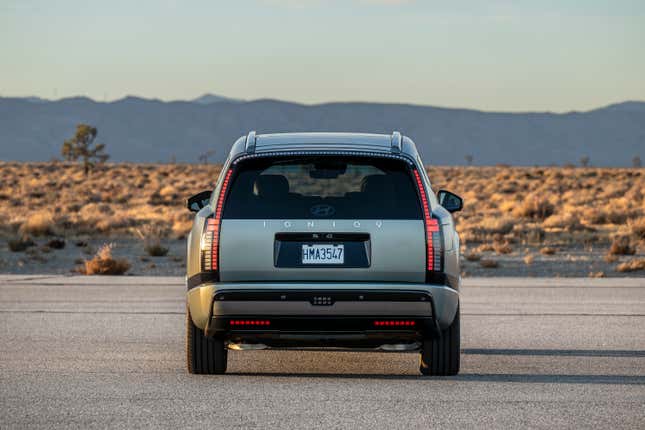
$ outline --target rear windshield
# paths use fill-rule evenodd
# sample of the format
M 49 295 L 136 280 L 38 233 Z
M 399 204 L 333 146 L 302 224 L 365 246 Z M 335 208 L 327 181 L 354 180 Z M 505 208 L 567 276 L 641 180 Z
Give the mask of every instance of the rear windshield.
M 422 218 L 419 200 L 408 166 L 403 161 L 377 158 L 325 156 L 301 157 L 295 158 L 279 158 L 271 157 L 249 160 L 238 166 L 223 211 L 223 217 L 230 219 L 417 219 Z

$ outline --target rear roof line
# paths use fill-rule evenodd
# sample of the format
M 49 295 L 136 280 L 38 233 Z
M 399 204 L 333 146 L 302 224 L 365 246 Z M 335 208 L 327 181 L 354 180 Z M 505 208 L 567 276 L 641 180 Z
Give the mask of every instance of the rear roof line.
M 282 150 L 277 150 L 275 151 L 266 151 L 258 153 L 248 154 L 242 154 L 232 160 L 232 164 L 236 164 L 241 161 L 258 158 L 271 157 L 298 156 L 317 156 L 315 155 L 332 156 L 334 155 L 341 156 L 374 157 L 395 159 L 403 161 L 411 165 L 414 165 L 414 159 L 408 155 L 403 153 L 398 154 L 383 152 L 360 150 L 361 151 L 343 150 L 300 150 L 296 151 Z
M 323 133 L 319 132 L 297 133 L 257 134 L 254 130 L 240 138 L 233 147 L 230 155 L 232 159 L 245 155 L 273 152 L 306 151 L 330 151 L 382 153 L 403 155 L 416 160 L 418 153 L 415 145 L 412 140 L 395 130 L 391 135 L 381 134 L 359 133 Z

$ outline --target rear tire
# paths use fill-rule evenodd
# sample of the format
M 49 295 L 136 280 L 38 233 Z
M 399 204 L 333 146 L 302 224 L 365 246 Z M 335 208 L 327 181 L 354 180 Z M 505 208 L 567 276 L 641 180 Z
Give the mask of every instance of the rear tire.
M 424 339 L 420 360 L 420 371 L 423 375 L 446 376 L 458 375 L 460 366 L 460 312 L 458 307 L 453 323 L 441 333 L 441 337 L 428 338 Z
M 195 326 L 190 315 L 189 309 L 187 307 L 186 316 L 186 360 L 188 372 L 192 374 L 221 374 L 225 373 L 227 366 L 227 350 L 223 341 L 219 339 L 211 338 L 205 336 L 202 330 Z

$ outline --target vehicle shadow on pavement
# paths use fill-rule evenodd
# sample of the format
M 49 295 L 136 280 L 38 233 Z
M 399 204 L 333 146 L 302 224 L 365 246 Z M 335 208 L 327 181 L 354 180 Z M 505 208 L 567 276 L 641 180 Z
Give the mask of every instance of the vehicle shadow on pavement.
M 625 385 L 645 385 L 645 376 L 635 375 L 567 374 L 472 374 L 465 373 L 449 377 L 424 377 L 419 375 L 362 374 L 304 373 L 236 372 L 230 372 L 229 375 L 236 376 L 250 376 L 300 378 L 359 379 L 392 380 L 401 380 L 425 382 L 438 381 L 490 382 L 540 383 L 575 384 Z
M 498 355 L 521 356 L 561 356 L 584 357 L 645 357 L 645 350 L 590 350 L 568 349 L 498 349 L 471 348 L 462 350 L 462 354 L 475 355 Z

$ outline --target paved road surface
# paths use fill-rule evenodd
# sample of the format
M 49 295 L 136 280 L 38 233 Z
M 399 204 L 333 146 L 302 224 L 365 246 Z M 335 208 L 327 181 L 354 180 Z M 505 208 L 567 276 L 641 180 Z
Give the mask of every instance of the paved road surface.
M 51 427 L 91 427 L 314 428 L 475 428 L 525 427 L 546 428 L 645 428 L 645 279 L 467 279 L 462 295 L 462 373 L 457 377 L 426 379 L 417 375 L 417 354 L 379 353 L 266 351 L 229 353 L 229 374 L 221 376 L 189 376 L 184 369 L 184 288 L 179 278 L 112 278 L 0 276 L 0 428 Z

